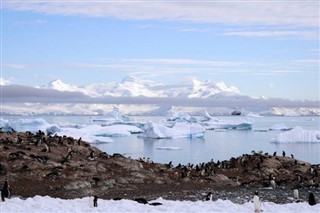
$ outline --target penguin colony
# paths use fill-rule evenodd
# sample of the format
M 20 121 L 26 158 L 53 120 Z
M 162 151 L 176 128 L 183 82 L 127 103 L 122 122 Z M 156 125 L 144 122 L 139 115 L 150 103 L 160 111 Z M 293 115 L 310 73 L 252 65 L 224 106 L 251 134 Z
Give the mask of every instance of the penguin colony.
M 47 170 L 41 170 L 45 175 L 34 176 L 40 180 L 45 180 L 54 182 L 69 179 L 73 179 L 89 180 L 93 189 L 97 191 L 103 182 L 115 176 L 129 177 L 132 173 L 128 170 L 141 171 L 146 171 L 147 175 L 151 170 L 154 171 L 156 177 L 168 177 L 164 180 L 173 183 L 195 183 L 208 184 L 209 187 L 215 184 L 221 185 L 216 182 L 216 178 L 222 175 L 228 179 L 227 185 L 231 183 L 232 187 L 241 186 L 257 186 L 270 187 L 276 190 L 279 187 L 288 186 L 292 188 L 301 188 L 306 187 L 312 190 L 319 187 L 319 165 L 308 165 L 304 162 L 296 160 L 293 155 L 287 157 L 284 151 L 280 157 L 275 153 L 270 155 L 261 151 L 254 151 L 250 154 L 245 154 L 239 157 L 228 160 L 220 161 L 212 161 L 196 164 L 178 165 L 174 166 L 172 162 L 165 164 L 161 164 L 155 163 L 148 158 L 133 159 L 127 158 L 120 154 L 109 155 L 91 146 L 80 138 L 76 139 L 66 136 L 50 135 L 40 131 L 34 134 L 30 132 L 23 133 L 9 132 L 0 132 L 0 158 L 5 160 L 0 162 L 0 174 L 2 178 L 6 177 L 10 178 L 13 173 L 26 177 L 40 167 Z M 116 173 L 127 167 L 128 173 Z M 103 167 L 107 168 L 101 171 L 95 170 Z M 19 188 L 15 188 L 15 192 L 19 192 Z M 105 196 L 99 192 L 99 197 Z M 213 200 L 212 193 L 209 199 Z M 149 181 L 155 179 L 152 176 Z M 53 167 L 51 161 L 55 162 Z M 73 174 L 77 176 L 68 176 Z

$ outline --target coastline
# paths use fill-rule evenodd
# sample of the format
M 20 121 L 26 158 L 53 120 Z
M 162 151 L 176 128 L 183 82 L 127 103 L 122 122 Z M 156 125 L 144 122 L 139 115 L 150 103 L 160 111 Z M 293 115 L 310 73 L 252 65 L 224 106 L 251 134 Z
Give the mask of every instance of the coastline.
M 45 135 L 41 132 L 34 134 L 30 132 L 22 133 L 0 132 L 0 162 L 0 176 L 2 183 L 7 177 L 13 196 L 18 196 L 23 198 L 32 197 L 38 195 L 69 199 L 85 197 L 96 195 L 103 199 L 134 199 L 140 197 L 151 200 L 161 197 L 168 200 L 185 200 L 192 201 L 203 200 L 208 192 L 213 192 L 213 200 L 224 199 L 240 204 L 247 202 L 251 199 L 255 191 L 259 191 L 263 201 L 282 204 L 296 202 L 293 198 L 293 189 L 299 188 L 301 201 L 306 201 L 309 192 L 314 192 L 318 204 L 320 195 L 319 188 L 319 165 L 313 165 L 290 157 L 276 156 L 266 153 L 251 153 L 219 162 L 207 162 L 197 165 L 183 165 L 174 167 L 169 164 L 162 164 L 143 159 L 131 159 L 118 154 L 110 155 L 81 140 L 68 137 L 51 136 Z M 275 178 L 277 186 L 274 190 L 269 183 L 270 174 Z M 303 177 L 299 180 L 298 175 Z

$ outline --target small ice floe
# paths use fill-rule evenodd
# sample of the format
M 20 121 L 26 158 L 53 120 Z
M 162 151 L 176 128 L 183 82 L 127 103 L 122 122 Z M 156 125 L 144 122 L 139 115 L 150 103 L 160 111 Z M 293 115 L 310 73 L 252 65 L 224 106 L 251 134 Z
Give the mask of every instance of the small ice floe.
M 269 128 L 270 131 L 288 131 L 292 129 L 292 128 L 287 127 L 285 124 L 281 123 L 282 124 L 276 124 Z
M 155 149 L 164 150 L 180 150 L 183 148 L 179 147 L 158 147 Z
M 289 131 L 283 132 L 278 134 L 271 142 L 280 143 L 320 143 L 320 131 L 314 130 L 306 130 L 301 127 L 298 126 Z

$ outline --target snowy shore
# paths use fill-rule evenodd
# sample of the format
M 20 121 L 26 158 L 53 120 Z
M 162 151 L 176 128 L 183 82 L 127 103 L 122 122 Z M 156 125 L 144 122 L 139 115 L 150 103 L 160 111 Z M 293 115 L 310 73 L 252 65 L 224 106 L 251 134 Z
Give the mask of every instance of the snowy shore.
M 122 200 L 118 201 L 110 200 L 106 200 L 98 199 L 98 207 L 93 207 L 92 202 L 93 198 L 89 197 L 78 199 L 73 199 L 67 200 L 56 198 L 36 196 L 25 200 L 18 198 L 7 199 L 6 202 L 0 203 L 0 212 L 3 213 L 31 212 L 36 213 L 40 213 L 61 212 L 62 209 L 64 213 L 79 212 L 137 212 L 141 213 L 142 212 L 233 212 L 242 213 L 254 212 L 253 202 L 248 202 L 244 204 L 235 204 L 228 200 L 206 201 L 198 201 L 194 202 L 190 201 L 172 201 L 159 198 L 153 202 L 163 203 L 163 205 L 153 206 L 146 204 L 141 204 L 131 200 Z M 276 213 L 274 212 L 290 213 L 299 212 L 318 213 L 320 210 L 320 204 L 311 207 L 309 204 L 304 202 L 300 203 L 282 204 L 277 204 L 269 202 L 264 202 L 262 205 L 262 209 L 265 213 L 269 212 Z

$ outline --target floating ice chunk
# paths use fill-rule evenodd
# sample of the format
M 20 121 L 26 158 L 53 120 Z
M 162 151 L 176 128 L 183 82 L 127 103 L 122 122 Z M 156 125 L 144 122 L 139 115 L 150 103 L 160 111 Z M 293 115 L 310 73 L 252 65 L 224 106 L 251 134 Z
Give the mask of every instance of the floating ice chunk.
M 80 138 L 81 136 L 83 140 L 92 143 L 97 143 L 112 142 L 112 140 L 108 137 L 118 137 L 131 135 L 133 133 L 138 133 L 143 132 L 141 129 L 135 126 L 127 125 L 119 125 L 103 126 L 95 124 L 94 125 L 90 125 L 86 127 L 77 129 L 73 128 L 62 128 L 60 132 L 56 133 L 59 135 L 65 135 L 70 136 L 76 138 Z
M 275 137 L 277 138 L 272 139 L 272 142 L 279 143 L 320 143 L 320 131 L 312 130 L 306 130 L 298 126 L 289 131 L 280 133 Z
M 180 150 L 183 148 L 179 147 L 158 147 L 155 149 L 164 150 Z
M 269 128 L 269 130 L 271 130 L 272 132 L 272 130 L 287 131 L 293 129 L 288 127 L 284 124 L 282 123 L 280 124 L 276 124 Z
M 250 117 L 256 118 L 259 117 L 264 117 L 259 114 L 253 113 L 251 112 L 249 113 L 245 116 Z
M 251 121 L 243 120 L 228 120 L 216 119 L 212 118 L 210 121 L 201 123 L 202 126 L 206 128 L 205 129 L 209 130 L 216 129 L 232 129 L 245 130 L 252 129 L 252 123 Z
M 176 123 L 172 128 L 164 126 L 164 125 L 153 123 L 155 122 L 148 122 L 144 127 L 144 133 L 138 137 L 151 138 L 157 139 L 164 138 L 171 138 L 192 137 L 204 137 L 205 130 L 201 125 L 193 123 L 189 124 L 185 123 Z

